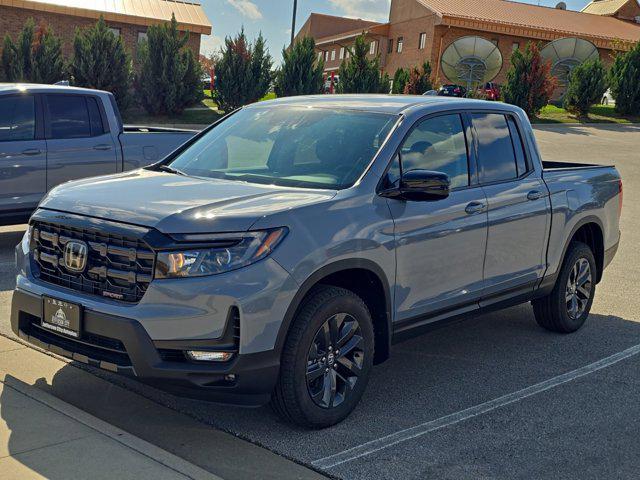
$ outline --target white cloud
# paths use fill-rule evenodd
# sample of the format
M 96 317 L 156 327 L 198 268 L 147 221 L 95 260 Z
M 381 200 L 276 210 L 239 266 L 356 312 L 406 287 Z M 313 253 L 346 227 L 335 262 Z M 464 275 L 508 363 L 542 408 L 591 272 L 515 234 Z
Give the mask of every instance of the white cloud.
M 249 0 L 227 0 L 227 2 L 237 10 L 244 16 L 252 20 L 257 20 L 262 19 L 263 15 L 256 4 Z
M 389 9 L 391 0 L 328 0 L 332 7 L 345 16 L 377 21 L 388 21 Z
M 201 40 L 200 53 L 209 58 L 213 53 L 218 53 L 222 45 L 223 47 L 224 41 L 222 38 L 215 35 L 202 35 Z

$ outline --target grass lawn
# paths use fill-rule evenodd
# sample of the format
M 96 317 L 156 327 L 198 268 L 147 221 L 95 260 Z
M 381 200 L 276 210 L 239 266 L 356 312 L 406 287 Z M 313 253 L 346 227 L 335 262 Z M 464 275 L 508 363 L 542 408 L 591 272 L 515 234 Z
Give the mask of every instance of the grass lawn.
M 615 112 L 614 106 L 609 105 L 607 106 L 603 105 L 593 106 L 590 111 L 588 119 L 579 119 L 574 115 L 568 112 L 563 108 L 551 105 L 545 106 L 537 118 L 532 119 L 532 123 L 622 123 L 640 123 L 640 117 L 624 117 Z

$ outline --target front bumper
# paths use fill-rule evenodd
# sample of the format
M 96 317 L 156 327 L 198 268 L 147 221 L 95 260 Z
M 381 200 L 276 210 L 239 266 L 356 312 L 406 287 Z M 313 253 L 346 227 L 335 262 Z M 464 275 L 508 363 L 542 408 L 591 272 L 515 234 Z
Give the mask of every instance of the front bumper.
M 217 340 L 173 340 L 153 341 L 143 326 L 136 320 L 85 309 L 83 319 L 82 337 L 78 340 L 62 336 L 39 327 L 42 310 L 42 297 L 16 288 L 12 301 L 11 323 L 13 332 L 24 340 L 36 346 L 83 363 L 121 374 L 132 376 L 143 382 L 178 395 L 221 403 L 248 406 L 259 406 L 268 402 L 279 372 L 279 356 L 275 350 L 244 354 L 237 350 L 233 358 L 227 362 L 218 364 L 214 363 L 191 362 L 181 353 L 185 350 L 229 349 L 235 326 L 233 321 L 228 321 L 223 335 Z

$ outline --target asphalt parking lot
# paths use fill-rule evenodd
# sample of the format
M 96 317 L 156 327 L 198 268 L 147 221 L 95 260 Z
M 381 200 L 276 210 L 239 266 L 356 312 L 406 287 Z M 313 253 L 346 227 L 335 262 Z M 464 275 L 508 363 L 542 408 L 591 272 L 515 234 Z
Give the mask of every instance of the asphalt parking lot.
M 197 420 L 202 431 L 215 427 L 334 477 L 353 479 L 422 478 L 478 479 L 483 478 L 638 478 L 640 460 L 640 253 L 640 126 L 554 126 L 537 127 L 536 133 L 544 159 L 616 164 L 623 177 L 624 191 L 621 247 L 598 288 L 590 319 L 582 330 L 572 335 L 556 335 L 538 328 L 528 304 L 441 328 L 396 346 L 389 361 L 375 368 L 367 391 L 358 409 L 342 424 L 320 431 L 305 431 L 281 422 L 268 408 L 250 410 L 225 407 L 175 397 L 104 372 L 92 372 L 138 394 Z M 11 336 L 9 325 L 10 290 L 13 286 L 12 246 L 18 242 L 24 227 L 0 229 L 0 334 Z M 144 438 L 175 454 L 178 447 L 168 438 Z M 121 428 L 136 427 L 121 418 Z M 100 410 L 89 412 L 100 418 Z

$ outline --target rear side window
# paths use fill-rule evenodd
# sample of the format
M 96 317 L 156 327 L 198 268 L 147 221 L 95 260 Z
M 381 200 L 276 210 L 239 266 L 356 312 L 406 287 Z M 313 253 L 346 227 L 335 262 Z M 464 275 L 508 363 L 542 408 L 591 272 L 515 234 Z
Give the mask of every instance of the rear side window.
M 522 138 L 519 132 L 517 125 L 514 118 L 510 116 L 507 116 L 507 120 L 514 150 L 516 159 L 518 176 L 525 174 L 528 170 L 526 158 Z
M 91 125 L 85 96 L 73 95 L 51 95 L 47 97 L 50 126 L 50 137 L 56 139 L 82 138 L 91 136 Z
M 436 171 L 448 174 L 451 184 L 451 188 L 469 186 L 469 173 L 466 141 L 461 117 L 457 114 L 451 114 L 434 117 L 421 121 L 412 131 L 404 142 L 400 150 L 401 156 L 402 171 L 405 172 L 416 169 Z
M 35 102 L 33 96 L 7 96 L 0 99 L 0 141 L 26 141 L 35 139 Z
M 104 132 L 105 134 L 102 119 L 100 113 L 99 107 L 97 101 L 94 97 L 88 97 L 86 98 L 90 121 L 91 133 L 92 136 L 102 135 Z
M 507 121 L 503 114 L 483 113 L 472 113 L 473 124 L 478 136 L 478 157 L 481 181 L 485 183 L 514 179 L 518 177 L 515 154 Z

